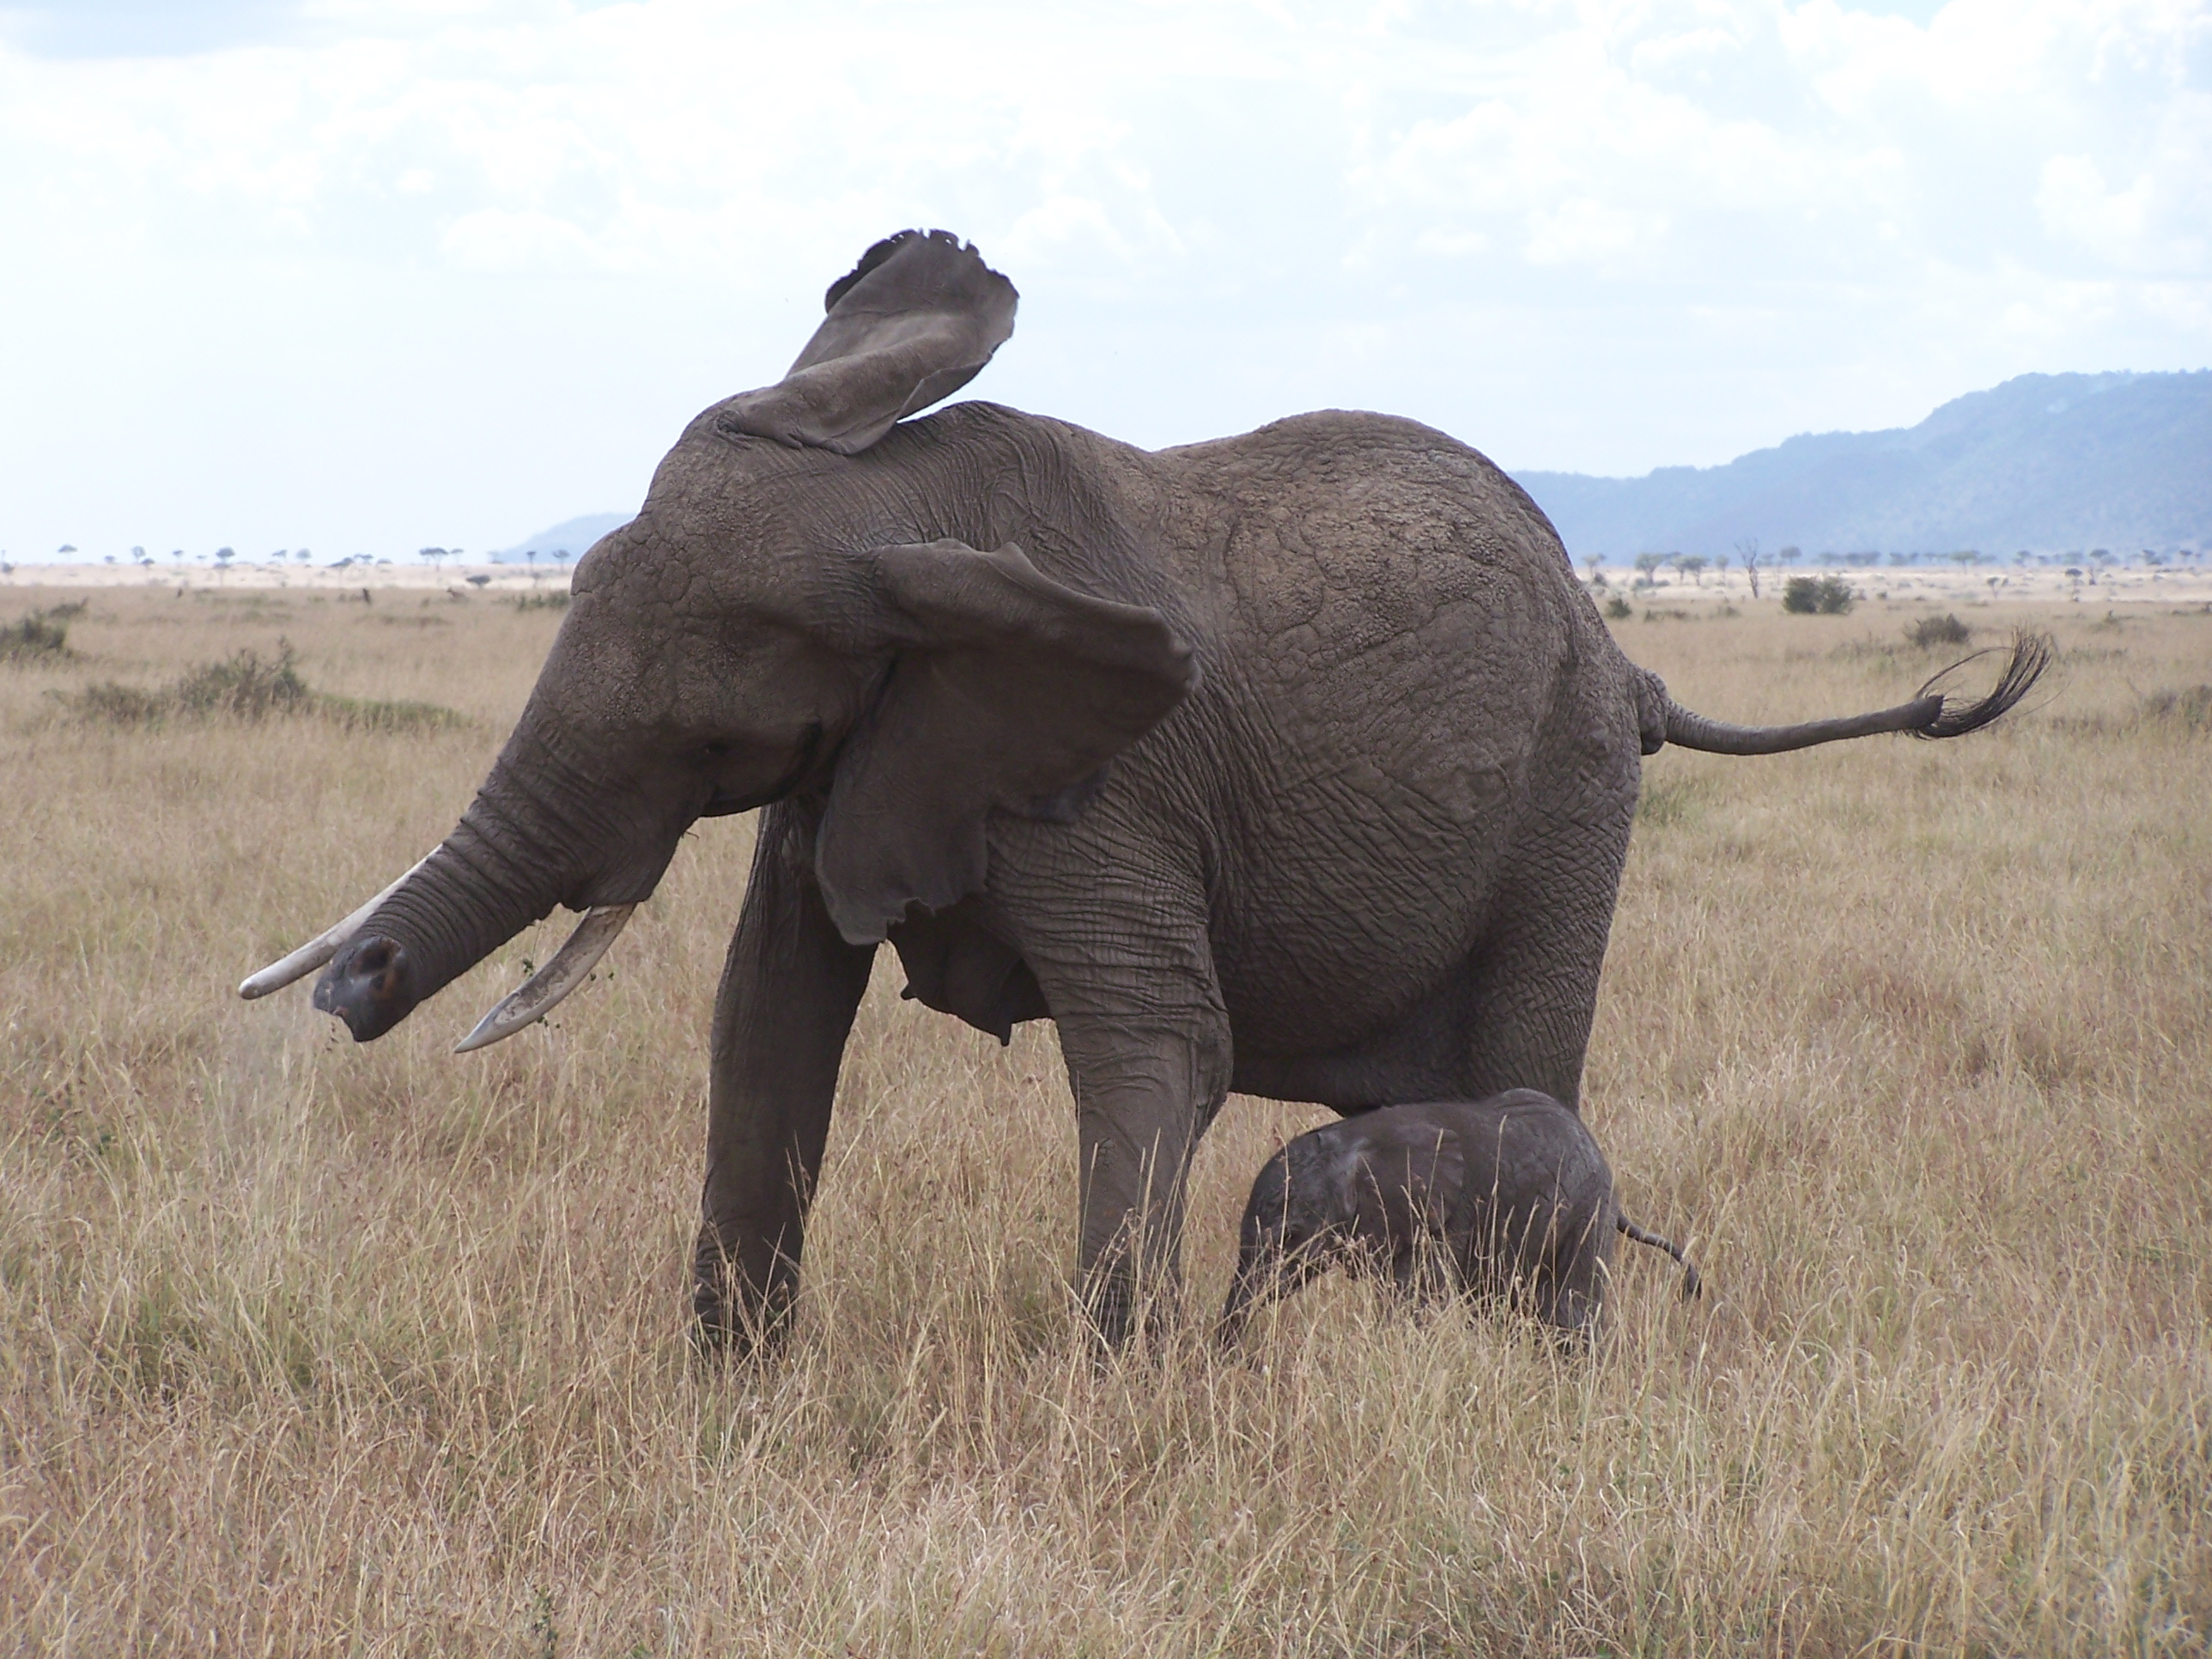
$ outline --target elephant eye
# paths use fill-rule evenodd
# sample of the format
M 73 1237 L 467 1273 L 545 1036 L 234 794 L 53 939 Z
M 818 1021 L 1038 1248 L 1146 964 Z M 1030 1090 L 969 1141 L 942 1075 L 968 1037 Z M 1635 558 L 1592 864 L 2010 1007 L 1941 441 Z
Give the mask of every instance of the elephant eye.
M 703 752 L 709 757 L 718 757 L 727 754 L 730 750 L 730 744 L 720 740 L 708 741 L 703 746 Z

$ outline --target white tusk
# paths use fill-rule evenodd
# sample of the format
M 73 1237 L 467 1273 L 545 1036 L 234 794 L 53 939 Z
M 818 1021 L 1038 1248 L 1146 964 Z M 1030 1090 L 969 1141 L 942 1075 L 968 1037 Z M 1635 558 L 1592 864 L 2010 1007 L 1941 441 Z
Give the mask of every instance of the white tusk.
M 457 1054 L 471 1052 L 501 1040 L 544 1017 L 580 985 L 626 926 L 636 905 L 623 904 L 591 908 L 556 956 L 515 991 L 495 1006 L 454 1049 Z
M 324 966 L 366 922 L 376 909 L 428 861 L 428 856 L 338 923 L 313 939 L 241 982 L 237 994 L 245 1000 L 255 1000 L 281 989 Z

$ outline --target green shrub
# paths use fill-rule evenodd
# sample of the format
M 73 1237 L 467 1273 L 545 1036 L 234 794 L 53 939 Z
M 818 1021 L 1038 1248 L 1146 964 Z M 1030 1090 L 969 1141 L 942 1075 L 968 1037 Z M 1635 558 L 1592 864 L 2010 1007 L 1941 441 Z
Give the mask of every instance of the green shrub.
M 76 601 L 30 612 L 15 623 L 0 626 L 0 659 L 21 663 L 64 658 L 70 654 L 67 646 L 68 622 L 85 609 L 85 602 Z
M 1840 615 L 1849 613 L 1856 601 L 1850 584 L 1838 576 L 1831 575 L 1819 577 L 1798 576 L 1789 578 L 1784 589 L 1782 606 L 1787 613 Z
M 1972 629 L 1953 613 L 1947 613 L 1940 617 L 1923 617 L 1910 625 L 1905 632 L 1910 645 L 1922 648 L 1966 644 L 1971 641 Z
M 1616 593 L 1608 601 L 1604 613 L 1607 617 L 1617 620 L 1626 619 L 1633 615 L 1634 608 L 1624 596 Z
M 565 611 L 570 604 L 570 594 L 564 590 L 521 595 L 512 602 L 516 611 L 525 612 L 539 610 L 559 611 Z

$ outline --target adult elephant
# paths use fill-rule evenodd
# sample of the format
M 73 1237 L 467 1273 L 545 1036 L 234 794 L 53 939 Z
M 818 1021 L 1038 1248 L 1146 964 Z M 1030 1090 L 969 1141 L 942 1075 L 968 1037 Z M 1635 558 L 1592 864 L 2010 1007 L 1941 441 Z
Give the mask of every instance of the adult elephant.
M 1225 441 L 1148 453 L 1063 422 L 979 402 L 904 419 L 971 379 L 1012 330 L 1014 289 L 950 234 L 908 232 L 876 245 L 828 294 L 826 320 L 781 382 L 708 409 L 662 461 L 641 513 L 578 565 L 572 604 L 520 720 L 459 826 L 423 862 L 350 918 L 241 988 L 256 996 L 328 962 L 314 1000 L 368 1042 L 556 903 L 591 913 L 563 952 L 471 1036 L 474 1047 L 540 1015 L 578 981 L 701 817 L 768 809 L 716 1006 L 696 1310 L 709 1340 L 757 1334 L 789 1306 L 843 1049 L 879 943 L 897 950 L 916 998 L 1004 1039 L 1019 1020 L 1054 1020 L 1076 1101 L 1085 1294 L 1105 1336 L 1122 1336 L 1145 1273 L 1173 1273 L 1188 1159 L 1230 1089 L 1342 1110 L 1534 1088 L 1575 1103 L 1638 787 L 1640 756 L 1666 744 L 1755 754 L 1882 731 L 1942 738 L 1987 723 L 2025 692 L 2040 659 L 2022 649 L 1995 694 L 1962 708 L 1929 694 L 1880 714 L 1765 730 L 1722 726 L 1683 709 L 1616 647 L 1534 503 L 1480 453 L 1427 427 L 1371 414 L 1313 413 Z

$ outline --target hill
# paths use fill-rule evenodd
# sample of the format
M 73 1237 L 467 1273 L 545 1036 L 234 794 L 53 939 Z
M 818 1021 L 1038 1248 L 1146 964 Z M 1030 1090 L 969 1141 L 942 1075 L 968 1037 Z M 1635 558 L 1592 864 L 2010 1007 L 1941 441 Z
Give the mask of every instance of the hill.
M 572 556 L 580 556 L 602 536 L 628 522 L 635 515 L 628 513 L 606 513 L 581 515 L 554 526 L 500 551 L 501 556 L 519 556 L 532 550 L 544 556 L 565 552 Z
M 1551 518 L 1572 556 L 1626 558 L 1643 551 L 1723 555 L 1749 537 L 1770 549 L 1794 544 L 1808 551 L 1942 552 L 1972 548 L 1990 552 L 2197 548 L 2212 542 L 2212 370 L 2191 373 L 2025 375 L 1945 404 L 1912 428 L 1800 435 L 1715 468 L 1667 467 L 1633 479 L 1531 471 L 1515 476 Z

